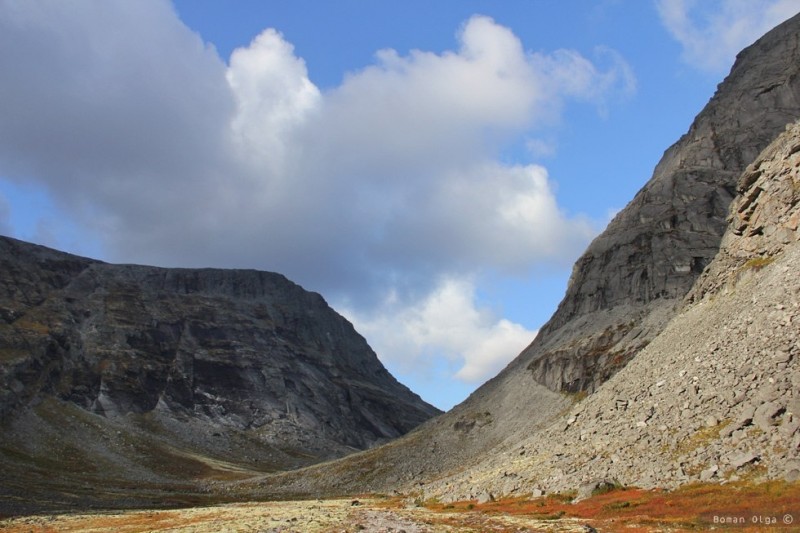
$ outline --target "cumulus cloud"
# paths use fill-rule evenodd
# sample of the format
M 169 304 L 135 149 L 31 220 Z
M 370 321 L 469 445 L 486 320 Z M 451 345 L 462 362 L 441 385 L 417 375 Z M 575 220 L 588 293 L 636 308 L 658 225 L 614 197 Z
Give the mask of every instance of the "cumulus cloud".
M 800 11 L 800 0 L 657 0 L 656 5 L 662 22 L 669 32 L 683 46 L 683 60 L 698 69 L 714 73 L 724 71 L 730 68 L 737 53 L 778 24 L 796 14 Z
M 445 278 L 423 299 L 410 306 L 398 306 L 395 298 L 389 295 L 378 314 L 365 315 L 346 309 L 345 314 L 368 339 L 384 359 L 407 371 L 413 368 L 424 368 L 436 356 L 445 356 L 457 366 L 456 378 L 469 383 L 480 383 L 493 376 L 515 357 L 535 336 L 536 332 L 497 316 L 490 309 L 477 307 L 474 282 L 467 278 Z
M 226 76 L 237 103 L 237 113 L 231 125 L 231 133 L 241 156 L 250 159 L 258 171 L 274 177 L 290 172 L 285 166 L 294 140 L 292 136 L 293 130 L 303 123 L 306 115 L 318 106 L 321 96 L 319 90 L 310 82 L 304 61 L 294 55 L 293 47 L 275 29 L 267 29 L 255 38 L 249 47 L 237 49 L 232 54 Z
M 227 142 L 228 126 L 234 107 L 230 89 L 225 80 L 226 67 L 215 52 L 182 25 L 167 2 L 148 0 L 133 3 L 122 0 L 103 2 L 27 2 L 23 0 L 9 0 L 0 4 L 0 101 L 0 174 L 18 182 L 44 185 L 59 205 L 93 230 L 103 235 L 112 247 L 121 239 L 136 249 L 170 225 L 193 226 L 198 220 L 197 198 L 212 202 L 230 164 L 222 147 Z
M 501 163 L 496 157 L 507 143 L 522 136 L 533 138 L 560 118 L 560 110 L 571 101 L 587 102 L 603 113 L 614 99 L 635 91 L 635 78 L 625 61 L 611 49 L 597 49 L 594 63 L 574 50 L 529 53 L 512 31 L 487 17 L 473 16 L 458 30 L 455 50 L 442 52 L 378 50 L 373 64 L 347 75 L 340 85 L 323 92 L 310 81 L 305 63 L 278 31 L 268 28 L 226 61 L 181 23 L 170 4 L 162 0 L 84 2 L 5 0 L 0 8 L 0 177 L 45 188 L 55 203 L 104 244 L 107 259 L 173 266 L 249 267 L 278 271 L 359 313 L 371 312 L 376 320 L 360 322 L 380 339 L 379 324 L 391 330 L 384 295 L 398 295 L 392 312 L 413 329 L 422 317 L 438 325 L 455 319 L 451 335 L 417 332 L 412 348 L 419 355 L 435 347 L 464 361 L 458 376 L 468 380 L 482 379 L 516 354 L 534 333 L 475 308 L 473 287 L 456 281 L 487 269 L 523 275 L 545 262 L 571 263 L 597 230 L 596 224 L 561 210 L 545 168 L 534 165 Z

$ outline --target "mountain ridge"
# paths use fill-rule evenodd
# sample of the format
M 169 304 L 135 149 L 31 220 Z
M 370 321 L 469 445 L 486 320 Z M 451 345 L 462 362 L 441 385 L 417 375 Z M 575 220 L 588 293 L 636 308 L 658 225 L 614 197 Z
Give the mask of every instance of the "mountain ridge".
M 0 459 L 8 471 L 23 471 L 69 447 L 74 453 L 62 463 L 80 463 L 98 474 L 105 468 L 124 479 L 145 480 L 156 485 L 199 480 L 216 475 L 213 462 L 225 463 L 224 472 L 266 471 L 295 468 L 374 446 L 402 434 L 439 412 L 390 376 L 361 335 L 318 294 L 306 291 L 280 274 L 252 270 L 176 269 L 103 263 L 0 236 L 0 421 L 5 429 L 0 436 Z M 189 456 L 196 463 L 184 481 L 178 472 L 163 476 L 164 459 Z M 54 465 L 49 474 L 69 485 L 73 476 Z M 80 442 L 90 442 L 91 453 L 83 453 Z M 84 424 L 64 424 L 71 416 Z

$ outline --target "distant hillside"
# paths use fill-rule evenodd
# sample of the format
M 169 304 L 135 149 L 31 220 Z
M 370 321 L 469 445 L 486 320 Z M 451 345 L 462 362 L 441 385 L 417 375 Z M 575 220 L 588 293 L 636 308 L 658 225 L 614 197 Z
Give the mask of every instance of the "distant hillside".
M 0 236 L 0 460 L 4 473 L 0 482 L 0 507 L 14 506 L 18 493 L 30 494 L 26 505 L 90 504 L 94 498 L 132 483 L 154 488 L 177 484 L 191 491 L 194 481 L 245 476 L 250 473 L 296 468 L 370 447 L 400 436 L 439 412 L 399 383 L 384 368 L 363 338 L 317 294 L 306 291 L 281 275 L 259 271 L 171 269 L 101 263 Z

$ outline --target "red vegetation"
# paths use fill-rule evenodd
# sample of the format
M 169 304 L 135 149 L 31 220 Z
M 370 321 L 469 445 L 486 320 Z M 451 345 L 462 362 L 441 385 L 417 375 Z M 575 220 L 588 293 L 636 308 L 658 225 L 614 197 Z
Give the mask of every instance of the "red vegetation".
M 470 502 L 460 502 L 452 505 L 432 504 L 430 509 L 448 512 L 461 511 L 514 515 L 544 520 L 556 520 L 561 517 L 584 519 L 590 524 L 605 531 L 643 532 L 664 530 L 677 531 L 705 529 L 710 527 L 725 528 L 733 527 L 738 531 L 754 532 L 775 529 L 789 531 L 800 530 L 800 483 L 770 482 L 757 484 L 743 483 L 724 484 L 694 484 L 672 491 L 631 488 L 618 489 L 572 504 L 566 496 L 554 495 L 532 500 L 522 499 L 506 499 L 480 505 Z

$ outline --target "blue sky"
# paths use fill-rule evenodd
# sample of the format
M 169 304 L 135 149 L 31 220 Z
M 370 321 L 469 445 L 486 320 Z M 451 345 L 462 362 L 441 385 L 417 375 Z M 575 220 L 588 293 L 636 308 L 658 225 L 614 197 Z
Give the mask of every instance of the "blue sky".
M 728 71 L 737 52 L 773 26 L 800 10 L 800 0 L 439 1 L 378 2 L 157 0 L 50 1 L 0 0 L 0 209 L 0 233 L 105 260 L 170 266 L 255 268 L 276 271 L 321 294 L 362 332 L 392 373 L 427 400 L 448 409 L 497 372 L 526 346 L 561 300 L 573 261 L 647 180 L 663 151 L 683 134 Z

